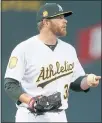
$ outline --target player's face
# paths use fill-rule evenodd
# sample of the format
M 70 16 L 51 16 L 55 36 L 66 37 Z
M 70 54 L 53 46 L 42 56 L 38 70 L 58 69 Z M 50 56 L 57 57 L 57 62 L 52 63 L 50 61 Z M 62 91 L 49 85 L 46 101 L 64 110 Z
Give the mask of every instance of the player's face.
M 56 18 L 50 19 L 49 23 L 50 22 L 49 28 L 53 33 L 54 34 L 57 36 L 66 36 L 67 33 L 66 28 L 67 24 L 67 20 L 65 19 L 63 15 L 59 15 L 61 16 L 57 16 Z

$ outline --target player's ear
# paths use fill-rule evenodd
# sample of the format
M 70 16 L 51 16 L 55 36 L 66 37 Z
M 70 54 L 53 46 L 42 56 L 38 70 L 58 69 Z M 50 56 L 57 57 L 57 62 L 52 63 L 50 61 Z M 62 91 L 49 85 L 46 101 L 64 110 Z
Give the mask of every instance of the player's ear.
M 48 19 L 43 19 L 43 23 L 46 27 L 47 25 L 48 27 L 49 23 Z

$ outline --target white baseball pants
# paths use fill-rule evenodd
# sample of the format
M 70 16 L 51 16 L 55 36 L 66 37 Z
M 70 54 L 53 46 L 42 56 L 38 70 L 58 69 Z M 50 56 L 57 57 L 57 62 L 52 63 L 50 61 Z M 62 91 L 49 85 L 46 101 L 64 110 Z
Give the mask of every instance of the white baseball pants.
M 25 107 L 19 107 L 16 113 L 15 120 L 15 122 L 68 122 L 67 119 L 66 114 L 64 110 L 60 112 L 46 112 L 45 114 L 41 115 L 37 115 L 37 116 L 32 113 Z

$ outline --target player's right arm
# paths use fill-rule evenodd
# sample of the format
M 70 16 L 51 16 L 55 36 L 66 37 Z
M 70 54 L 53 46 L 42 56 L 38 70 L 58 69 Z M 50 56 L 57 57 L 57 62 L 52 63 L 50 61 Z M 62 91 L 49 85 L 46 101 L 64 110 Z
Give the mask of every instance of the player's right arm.
M 12 52 L 10 57 L 9 60 L 6 71 L 4 79 L 4 86 L 5 90 L 7 93 L 12 99 L 13 100 L 17 103 L 19 102 L 23 102 L 28 104 L 31 98 L 28 94 L 27 95 L 23 89 L 22 89 L 21 85 L 21 81 L 23 77 L 25 70 L 26 64 L 25 55 L 22 45 L 18 45 Z
M 20 85 L 20 82 L 14 79 L 10 78 L 5 78 L 4 81 L 4 86 L 5 90 L 11 99 L 15 101 L 13 102 L 17 102 L 15 103 L 20 104 L 22 102 L 28 104 L 31 98 L 28 94 L 26 94 Z

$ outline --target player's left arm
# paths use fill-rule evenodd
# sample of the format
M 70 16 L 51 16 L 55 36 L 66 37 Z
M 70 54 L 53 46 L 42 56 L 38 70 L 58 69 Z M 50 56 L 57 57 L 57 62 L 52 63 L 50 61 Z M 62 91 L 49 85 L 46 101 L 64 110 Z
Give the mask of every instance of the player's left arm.
M 99 85 L 99 81 L 101 78 L 101 76 L 98 76 L 94 74 L 87 74 L 82 80 L 80 85 L 83 90 L 84 90 L 90 87 L 97 87 Z
M 72 89 L 74 91 L 78 92 L 82 91 L 87 92 L 90 90 L 90 87 L 97 87 L 99 85 L 99 81 L 101 78 L 101 76 L 98 76 L 94 74 L 88 74 L 84 76 L 82 76 L 78 78 L 73 82 L 70 84 L 70 89 Z
M 74 90 L 75 91 L 81 91 L 88 92 L 90 89 L 90 87 L 97 87 L 99 83 L 99 81 L 101 78 L 101 76 L 98 76 L 94 74 L 86 74 L 84 70 L 77 57 L 77 55 L 75 49 L 74 50 L 74 56 L 75 62 L 73 63 L 75 63 L 74 67 L 74 71 L 72 79 L 72 83 L 70 85 L 70 89 Z

